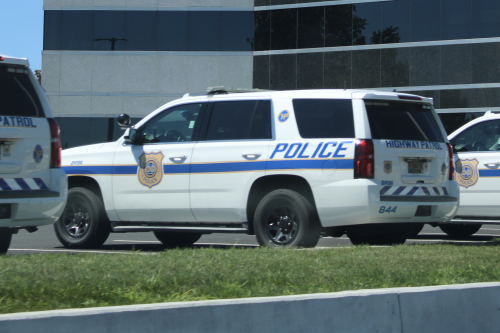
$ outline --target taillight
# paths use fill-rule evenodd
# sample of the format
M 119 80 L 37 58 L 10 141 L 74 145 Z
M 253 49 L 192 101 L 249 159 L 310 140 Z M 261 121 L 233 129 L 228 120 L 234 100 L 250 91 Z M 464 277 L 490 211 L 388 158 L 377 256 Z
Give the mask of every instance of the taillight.
M 451 144 L 448 143 L 447 145 L 448 149 L 449 159 L 450 160 L 449 165 L 449 180 L 453 180 L 454 178 L 455 168 L 454 155 L 453 150 Z
M 368 139 L 363 140 L 357 140 L 355 148 L 354 173 L 354 178 L 357 179 L 361 178 L 372 179 L 374 178 L 374 148 L 372 140 Z
M 50 127 L 51 139 L 51 153 L 50 168 L 60 168 L 61 164 L 61 150 L 60 129 L 55 119 L 51 118 L 47 118 Z

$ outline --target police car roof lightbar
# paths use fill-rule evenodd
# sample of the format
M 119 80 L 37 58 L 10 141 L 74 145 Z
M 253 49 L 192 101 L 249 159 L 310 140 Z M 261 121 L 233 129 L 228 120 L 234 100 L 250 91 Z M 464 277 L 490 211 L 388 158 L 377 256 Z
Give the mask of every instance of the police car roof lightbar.
M 239 88 L 235 88 L 222 86 L 219 86 L 215 87 L 208 87 L 207 90 L 207 95 L 215 95 L 220 94 L 237 93 L 256 92 L 271 91 L 269 90 L 257 89 Z

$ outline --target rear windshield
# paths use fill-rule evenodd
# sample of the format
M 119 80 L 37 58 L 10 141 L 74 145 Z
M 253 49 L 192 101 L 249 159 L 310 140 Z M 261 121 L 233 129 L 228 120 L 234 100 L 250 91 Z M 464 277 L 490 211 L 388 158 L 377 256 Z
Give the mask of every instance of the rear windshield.
M 44 116 L 42 108 L 35 90 L 29 78 L 27 69 L 14 67 L 0 66 L 0 116 L 12 116 L 35 117 L 42 117 Z
M 429 141 L 438 142 L 444 142 L 443 136 L 432 112 L 431 106 L 427 104 L 404 102 L 392 102 L 376 100 L 366 100 L 365 103 L 372 135 L 372 139 Z
M 294 111 L 300 135 L 303 138 L 354 138 L 354 126 L 352 100 L 348 99 L 294 99 L 293 102 Z

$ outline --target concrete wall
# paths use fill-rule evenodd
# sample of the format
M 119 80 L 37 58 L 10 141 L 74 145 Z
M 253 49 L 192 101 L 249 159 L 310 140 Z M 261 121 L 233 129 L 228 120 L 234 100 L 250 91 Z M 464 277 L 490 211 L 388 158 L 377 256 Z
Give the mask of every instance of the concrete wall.
M 64 116 L 115 116 L 120 113 L 125 112 L 132 116 L 145 116 L 158 107 L 187 93 L 204 93 L 209 86 L 252 87 L 253 58 L 250 52 L 154 52 L 110 51 L 103 52 L 95 51 L 43 51 L 42 62 L 42 85 L 46 92 L 55 117 Z
M 197 333 L 216 332 L 220 333 L 239 332 L 273 333 L 278 332 L 346 332 L 415 333 L 419 332 L 434 333 L 480 333 L 498 332 L 500 328 L 500 283 L 480 283 L 474 284 L 428 287 L 367 290 L 322 294 L 191 302 L 184 302 L 52 311 L 0 315 L 0 332 L 33 333 L 45 332 L 58 333 L 88 333 L 184 332 Z
M 187 93 L 204 93 L 209 86 L 227 86 L 245 88 L 252 88 L 253 72 L 253 52 L 156 52 L 110 51 L 42 51 L 42 85 L 46 92 L 55 117 L 77 116 L 84 117 L 114 117 L 123 111 L 133 117 L 143 117 L 158 107 Z M 43 0 L 43 10 L 160 10 L 253 10 L 254 0 Z

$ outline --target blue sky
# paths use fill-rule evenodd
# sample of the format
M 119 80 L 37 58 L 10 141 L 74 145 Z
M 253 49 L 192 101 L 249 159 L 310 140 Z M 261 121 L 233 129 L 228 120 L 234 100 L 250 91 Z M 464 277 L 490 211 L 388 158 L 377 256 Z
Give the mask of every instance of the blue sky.
M 29 59 L 31 70 L 41 69 L 41 52 L 43 48 L 43 0 L 0 0 L 0 20 L 1 24 L 0 39 L 0 54 L 2 54 Z

